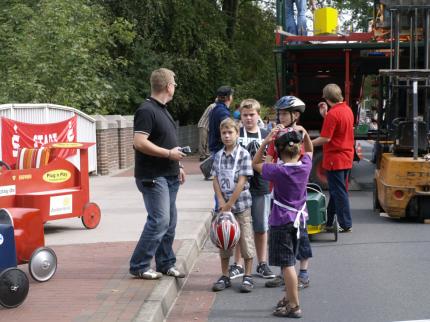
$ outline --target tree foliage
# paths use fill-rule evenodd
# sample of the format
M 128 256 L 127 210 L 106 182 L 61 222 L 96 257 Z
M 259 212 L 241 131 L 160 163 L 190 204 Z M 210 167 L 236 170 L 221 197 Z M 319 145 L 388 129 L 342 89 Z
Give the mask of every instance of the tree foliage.
M 2 0 L 0 4 L 0 68 L 2 75 L 0 82 L 0 103 L 23 102 L 46 102 L 72 106 L 89 113 L 131 114 L 149 93 L 149 77 L 152 70 L 161 67 L 171 68 L 177 75 L 178 88 L 170 108 L 175 118 L 183 124 L 196 122 L 204 109 L 214 98 L 214 92 L 219 85 L 229 84 L 236 88 L 237 100 L 253 96 L 264 105 L 272 105 L 274 100 L 274 62 L 273 51 L 275 21 L 274 10 L 274 1 L 260 0 L 58 0 Z M 362 11 L 363 1 L 324 0 L 325 4 L 331 2 L 339 8 Z
M 89 113 L 98 112 L 111 113 L 114 101 L 122 94 L 114 91 L 115 72 L 123 63 L 121 59 L 111 57 L 109 50 L 115 42 L 127 44 L 134 38 L 131 24 L 121 19 L 109 21 L 103 7 L 94 5 L 90 1 L 80 0 L 59 0 L 55 1 L 43 0 L 34 5 L 22 4 L 22 1 L 11 1 L 2 8 L 1 37 L 6 45 L 0 62 L 3 76 L 0 85 L 1 102 L 48 102 L 73 106 Z

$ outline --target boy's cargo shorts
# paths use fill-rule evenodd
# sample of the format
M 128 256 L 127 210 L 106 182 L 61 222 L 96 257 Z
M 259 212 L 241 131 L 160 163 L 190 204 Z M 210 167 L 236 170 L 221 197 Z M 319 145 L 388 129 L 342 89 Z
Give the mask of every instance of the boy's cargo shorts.
M 237 246 L 236 247 L 240 246 L 241 254 L 244 259 L 249 259 L 255 257 L 255 248 L 253 230 L 252 228 L 251 209 L 249 208 L 244 211 L 240 213 L 234 213 L 235 217 L 239 224 L 240 228 L 240 238 Z M 225 259 L 226 258 L 230 258 L 233 254 L 233 248 L 225 251 L 220 249 L 220 257 Z
M 259 233 L 264 233 L 268 231 L 268 219 L 270 211 L 270 206 L 271 200 L 270 194 L 256 195 L 252 194 L 252 204 L 251 211 L 252 221 L 254 232 Z

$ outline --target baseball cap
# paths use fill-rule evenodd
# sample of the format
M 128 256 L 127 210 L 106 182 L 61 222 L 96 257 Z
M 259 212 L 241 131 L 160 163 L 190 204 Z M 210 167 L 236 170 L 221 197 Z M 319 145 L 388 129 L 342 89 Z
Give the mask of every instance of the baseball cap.
M 216 95 L 219 96 L 223 97 L 232 95 L 234 93 L 234 89 L 229 86 L 222 86 L 217 89 Z

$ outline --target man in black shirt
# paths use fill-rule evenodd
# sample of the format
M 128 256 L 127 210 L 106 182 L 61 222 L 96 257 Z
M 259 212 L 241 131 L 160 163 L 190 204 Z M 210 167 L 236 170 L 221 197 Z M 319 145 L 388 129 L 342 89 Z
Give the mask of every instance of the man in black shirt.
M 186 275 L 175 268 L 176 258 L 172 248 L 177 220 L 176 197 L 179 187 L 185 180 L 185 174 L 179 162 L 185 155 L 180 150 L 176 133 L 176 124 L 167 109 L 166 104 L 172 100 L 176 88 L 175 74 L 167 69 L 161 68 L 152 72 L 150 80 L 151 86 L 151 95 L 137 110 L 134 117 L 135 178 L 137 187 L 142 194 L 148 215 L 144 228 L 130 261 L 130 274 L 145 279 L 158 279 L 164 274 L 176 277 L 182 278 Z M 155 255 L 156 271 L 150 268 L 150 262 Z

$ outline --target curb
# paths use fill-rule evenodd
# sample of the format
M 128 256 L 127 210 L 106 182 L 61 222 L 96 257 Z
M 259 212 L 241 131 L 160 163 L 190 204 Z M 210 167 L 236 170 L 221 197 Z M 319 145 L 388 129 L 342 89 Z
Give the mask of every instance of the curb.
M 176 253 L 177 261 L 176 266 L 185 272 L 187 276 L 183 279 L 167 278 L 162 278 L 158 284 L 154 288 L 151 293 L 140 308 L 138 313 L 132 321 L 139 322 L 161 322 L 165 320 L 179 293 L 183 287 L 194 264 L 201 251 L 208 236 L 211 219 L 209 214 L 204 223 L 198 232 L 196 239 L 187 239 L 182 241 L 182 244 Z

